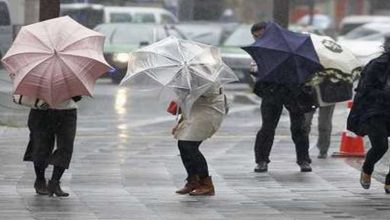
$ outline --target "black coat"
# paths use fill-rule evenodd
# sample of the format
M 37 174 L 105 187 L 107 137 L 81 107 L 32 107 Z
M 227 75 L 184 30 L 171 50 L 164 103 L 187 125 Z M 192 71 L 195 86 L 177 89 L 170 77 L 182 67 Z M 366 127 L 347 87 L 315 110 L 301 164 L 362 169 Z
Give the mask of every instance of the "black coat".
M 315 92 L 313 88 L 308 86 L 298 85 L 285 85 L 267 82 L 257 81 L 254 88 L 254 93 L 262 98 L 266 97 L 271 97 L 272 99 L 276 99 L 281 100 L 284 105 L 290 112 L 299 113 L 304 113 L 309 112 L 315 110 L 318 106 L 315 96 Z
M 386 52 L 379 57 L 369 62 L 362 71 L 361 76 L 353 102 L 353 105 L 347 121 L 347 129 L 354 132 L 358 135 L 363 136 L 368 133 L 367 120 L 368 119 L 374 116 L 379 116 L 384 118 L 382 119 L 390 119 L 390 57 L 390 53 Z

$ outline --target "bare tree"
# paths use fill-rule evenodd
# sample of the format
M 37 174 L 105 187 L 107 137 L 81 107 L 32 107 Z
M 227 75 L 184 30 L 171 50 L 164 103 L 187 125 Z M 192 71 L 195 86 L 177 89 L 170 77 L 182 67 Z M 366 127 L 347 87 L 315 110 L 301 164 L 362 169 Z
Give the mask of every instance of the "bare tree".
M 58 17 L 59 16 L 60 8 L 60 0 L 40 0 L 39 19 L 41 21 L 42 21 Z
M 283 27 L 287 28 L 289 23 L 289 1 L 283 0 L 274 0 L 273 3 L 273 17 L 275 21 Z

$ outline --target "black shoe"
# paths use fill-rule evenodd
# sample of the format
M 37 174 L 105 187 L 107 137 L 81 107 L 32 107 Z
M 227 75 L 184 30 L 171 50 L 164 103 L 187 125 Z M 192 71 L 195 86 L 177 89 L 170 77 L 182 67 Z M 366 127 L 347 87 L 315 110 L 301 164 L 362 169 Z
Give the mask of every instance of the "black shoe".
M 386 193 L 386 194 L 390 194 L 390 175 L 389 174 L 386 176 L 384 189 Z
M 299 164 L 301 173 L 302 172 L 311 172 L 312 170 L 312 169 L 309 162 L 305 161 L 304 161 L 300 163 Z
M 261 163 L 260 161 L 254 169 L 254 172 L 267 172 L 268 170 L 268 163 L 264 161 L 261 161 Z
M 326 154 L 328 153 L 322 153 L 320 152 L 317 157 L 319 159 L 326 159 L 328 155 Z
M 371 188 L 370 187 L 371 181 L 371 175 L 367 174 L 362 171 L 361 172 L 360 179 L 360 183 L 362 187 L 362 188 L 367 189 Z
M 34 187 L 37 194 L 40 195 L 49 195 L 49 192 L 47 186 L 46 181 L 45 179 L 41 180 L 37 179 L 36 180 L 34 184 Z
M 68 197 L 69 195 L 70 194 L 63 191 L 62 190 L 60 186 L 60 182 L 58 181 L 56 181 L 50 180 L 48 184 L 48 186 L 49 196 L 53 196 L 54 193 L 57 197 Z

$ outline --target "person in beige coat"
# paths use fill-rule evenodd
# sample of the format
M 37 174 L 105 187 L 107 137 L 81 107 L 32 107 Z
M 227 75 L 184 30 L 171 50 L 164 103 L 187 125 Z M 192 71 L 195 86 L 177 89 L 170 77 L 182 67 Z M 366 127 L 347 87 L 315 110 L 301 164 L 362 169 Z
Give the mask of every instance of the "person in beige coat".
M 211 177 L 209 174 L 207 163 L 205 158 L 199 149 L 201 143 L 208 138 L 212 137 L 219 128 L 227 111 L 226 97 L 223 93 L 223 88 L 219 86 L 213 86 L 195 101 L 187 118 L 183 115 L 176 126 L 172 129 L 172 133 L 177 140 L 181 158 L 188 175 L 187 182 L 183 188 L 176 191 L 179 194 L 189 194 L 193 196 L 206 195 L 210 196 L 215 194 L 214 186 Z

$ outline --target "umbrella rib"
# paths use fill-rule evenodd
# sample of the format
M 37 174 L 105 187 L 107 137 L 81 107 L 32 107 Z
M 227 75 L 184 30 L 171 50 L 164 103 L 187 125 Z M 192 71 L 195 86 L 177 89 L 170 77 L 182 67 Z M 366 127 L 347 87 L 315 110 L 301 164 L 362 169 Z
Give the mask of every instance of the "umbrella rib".
M 25 76 L 23 76 L 18 84 L 18 86 L 16 86 L 15 90 L 15 92 L 18 88 L 22 83 L 25 79 L 29 72 L 33 71 L 36 68 L 41 64 L 47 61 L 51 58 L 53 57 L 49 57 L 47 58 L 42 61 L 41 61 L 38 63 L 32 68 L 23 75 Z M 39 85 L 42 85 L 42 81 L 44 77 L 40 77 Z M 39 96 L 40 90 L 41 92 L 41 87 L 38 87 L 38 91 L 37 93 Z M 46 71 L 49 67 L 48 65 L 43 72 L 43 73 L 47 73 L 47 71 Z M 35 98 L 40 98 L 46 102 L 48 102 L 42 97 L 37 97 Z
M 96 35 L 87 36 L 71 42 L 64 46 L 60 49 L 58 50 L 60 51 L 64 51 L 69 47 L 76 43 L 89 38 L 103 38 L 104 40 L 104 36 L 101 36 L 96 34 Z
M 99 60 L 89 57 L 81 55 L 69 54 L 67 54 L 62 52 L 58 54 L 60 54 L 60 56 L 78 57 L 83 58 L 90 60 L 92 60 L 105 65 L 110 66 L 106 63 L 101 62 L 101 60 Z
M 32 32 L 28 29 L 25 29 L 26 31 L 27 32 L 37 40 L 50 51 L 52 51 L 53 48 L 49 46 L 44 42 L 37 36 Z
M 47 52 L 48 53 L 42 52 L 21 52 L 19 53 L 13 54 L 9 56 L 6 57 L 6 60 L 15 56 L 22 55 L 32 55 L 36 54 L 43 55 L 53 55 L 53 53 L 49 52 L 51 53 Z
M 141 51 L 137 51 L 132 54 L 136 54 L 141 53 L 154 54 L 160 56 L 162 56 L 171 60 L 178 62 L 180 62 L 180 61 L 174 58 L 169 56 L 166 54 L 160 54 L 156 52 L 152 51 L 148 51 L 140 50 Z
M 133 75 L 128 76 L 131 77 L 135 77 L 135 76 L 143 73 L 143 72 L 155 69 L 170 67 L 176 67 L 180 65 L 166 65 L 168 66 L 164 66 L 152 67 L 144 69 L 132 74 Z M 161 84 L 163 83 L 161 83 L 156 79 L 148 74 L 147 74 L 149 77 L 155 80 L 159 83 Z
M 73 75 L 81 82 L 82 82 L 81 78 L 77 75 L 79 74 L 74 74 L 77 72 L 73 70 L 61 57 L 62 56 L 59 56 L 59 60 L 63 63 L 64 63 L 64 65 L 74 73 Z M 88 64 L 84 65 L 80 72 L 83 72 L 86 67 L 91 61 L 89 61 Z M 90 92 L 87 88 L 86 90 L 88 91 L 89 95 L 91 95 L 91 90 Z

